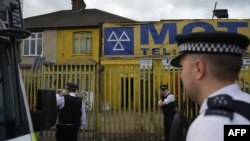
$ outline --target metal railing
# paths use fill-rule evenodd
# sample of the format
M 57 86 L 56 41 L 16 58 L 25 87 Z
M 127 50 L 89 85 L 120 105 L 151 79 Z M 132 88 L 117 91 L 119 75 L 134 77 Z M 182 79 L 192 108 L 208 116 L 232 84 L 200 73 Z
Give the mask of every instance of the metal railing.
M 169 91 L 175 94 L 178 104 L 179 111 L 185 100 L 185 115 L 190 119 L 196 115 L 199 107 L 188 99 L 185 95 L 180 79 L 180 70 L 167 66 L 155 66 L 141 67 L 138 65 L 104 65 L 101 72 L 97 65 L 52 65 L 50 66 L 43 66 L 43 70 L 31 71 L 33 70 L 22 69 L 22 74 L 29 103 L 31 109 L 35 108 L 36 94 L 38 88 L 46 88 L 63 89 L 66 82 L 71 81 L 77 83 L 79 86 L 78 94 L 85 99 L 87 119 L 87 125 L 84 131 L 79 131 L 79 138 L 95 139 L 102 140 L 163 140 L 163 116 L 162 112 L 157 106 L 157 102 L 160 98 L 160 93 L 159 86 L 166 83 L 169 87 Z M 249 92 L 250 88 L 249 84 L 250 78 L 250 71 L 249 66 L 243 66 L 240 74 L 238 82 L 243 90 Z M 54 128 L 39 133 L 40 136 L 49 137 L 49 136 L 54 137 Z

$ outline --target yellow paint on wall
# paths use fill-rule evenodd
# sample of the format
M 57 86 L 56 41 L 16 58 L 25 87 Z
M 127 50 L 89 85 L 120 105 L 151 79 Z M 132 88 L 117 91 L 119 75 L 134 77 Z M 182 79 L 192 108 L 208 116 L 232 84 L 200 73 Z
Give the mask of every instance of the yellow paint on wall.
M 98 28 L 96 29 L 76 29 L 72 30 L 68 29 L 62 30 L 58 30 L 57 41 L 57 51 L 56 60 L 57 64 L 94 64 L 98 62 L 99 54 L 99 30 Z M 92 34 L 92 54 L 88 55 L 82 55 L 76 54 L 78 55 L 73 54 L 73 36 L 74 32 L 91 32 Z
M 134 65 L 139 65 L 140 64 L 139 60 L 131 60 L 127 59 L 129 60 L 101 60 L 101 64 L 104 65 L 115 65 L 113 64 L 119 65 L 123 65 L 127 64 Z

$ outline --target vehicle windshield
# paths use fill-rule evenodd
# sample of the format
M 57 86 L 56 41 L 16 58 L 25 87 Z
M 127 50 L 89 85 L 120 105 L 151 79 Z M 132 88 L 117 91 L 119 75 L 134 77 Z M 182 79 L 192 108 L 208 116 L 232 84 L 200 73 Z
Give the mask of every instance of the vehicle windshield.
M 1 36 L 0 38 L 0 140 L 6 140 L 21 136 L 29 133 L 29 126 L 26 112 L 24 104 L 23 95 L 21 89 L 18 69 L 16 52 L 16 48 L 10 45 L 6 45 L 6 40 L 4 40 Z

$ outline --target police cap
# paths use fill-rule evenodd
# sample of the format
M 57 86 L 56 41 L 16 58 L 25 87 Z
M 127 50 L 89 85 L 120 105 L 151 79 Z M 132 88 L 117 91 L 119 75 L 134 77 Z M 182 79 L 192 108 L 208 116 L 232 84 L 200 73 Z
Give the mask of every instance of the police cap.
M 176 40 L 179 47 L 179 54 L 171 60 L 170 64 L 173 66 L 177 67 L 181 67 L 179 63 L 182 56 L 187 53 L 192 53 L 219 54 L 229 54 L 241 56 L 246 51 L 249 44 L 249 38 L 246 36 L 238 33 L 226 32 L 219 31 L 215 31 L 213 32 L 198 32 L 189 34 L 179 35 L 176 36 Z
M 168 86 L 166 85 L 160 85 L 160 89 L 163 90 L 168 89 Z
M 67 89 L 75 90 L 78 89 L 78 85 L 74 83 L 70 82 L 68 82 L 66 83 Z

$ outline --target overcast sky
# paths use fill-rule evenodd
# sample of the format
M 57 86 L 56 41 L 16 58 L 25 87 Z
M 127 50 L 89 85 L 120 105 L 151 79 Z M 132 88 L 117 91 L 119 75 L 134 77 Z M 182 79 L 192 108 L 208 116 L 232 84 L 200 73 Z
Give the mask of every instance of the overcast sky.
M 215 2 L 217 1 L 217 9 L 228 9 L 229 17 L 231 19 L 250 19 L 250 0 L 84 0 L 87 6 L 86 9 L 93 9 L 93 8 L 101 10 L 125 17 L 130 18 L 134 20 L 141 21 L 157 21 L 167 19 L 212 19 L 212 11 L 214 8 Z M 72 9 L 71 0 L 24 0 L 24 6 L 23 14 L 24 18 L 45 14 L 62 10 L 68 10 Z

